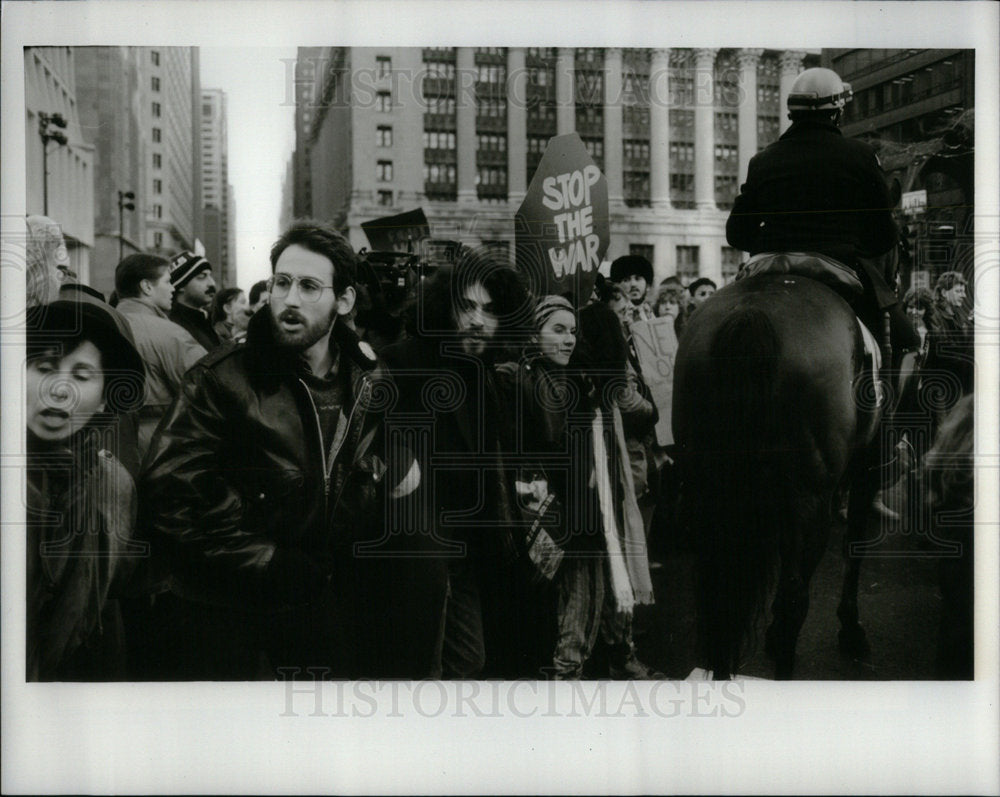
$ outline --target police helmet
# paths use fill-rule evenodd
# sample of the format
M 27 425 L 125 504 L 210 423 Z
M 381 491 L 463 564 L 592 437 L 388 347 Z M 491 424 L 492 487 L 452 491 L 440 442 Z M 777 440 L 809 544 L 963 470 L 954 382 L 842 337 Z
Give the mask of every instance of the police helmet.
M 845 82 L 832 70 L 818 67 L 808 69 L 799 74 L 795 80 L 788 95 L 787 104 L 789 112 L 802 111 L 843 109 L 846 104 L 851 101 L 853 94 L 850 84 Z

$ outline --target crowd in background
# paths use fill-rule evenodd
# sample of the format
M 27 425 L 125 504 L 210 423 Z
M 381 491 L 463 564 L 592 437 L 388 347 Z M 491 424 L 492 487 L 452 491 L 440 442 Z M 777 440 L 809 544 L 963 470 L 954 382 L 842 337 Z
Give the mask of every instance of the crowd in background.
M 636 658 L 634 609 L 654 602 L 655 538 L 670 519 L 672 452 L 656 443 L 657 409 L 642 376 L 630 329 L 635 322 L 668 317 L 679 339 L 691 314 L 717 289 L 710 279 L 654 281 L 651 263 L 639 256 L 619 257 L 582 307 L 561 296 L 532 296 L 517 271 L 481 252 L 463 250 L 455 261 L 420 282 L 393 341 L 369 335 L 357 315 L 357 257 L 342 237 L 319 223 L 299 221 L 283 234 L 270 254 L 274 277 L 250 288 L 216 288 L 209 261 L 188 251 L 167 259 L 136 253 L 119 262 L 110 301 L 72 279 L 56 223 L 36 216 L 29 219 L 27 290 L 28 583 L 27 672 L 29 680 L 310 678 L 309 667 L 328 677 L 664 677 Z M 972 388 L 972 320 L 965 312 L 965 278 L 948 271 L 930 291 L 911 289 L 902 301 L 920 336 L 900 392 L 910 443 L 922 458 L 947 412 Z M 595 673 L 594 651 L 603 645 L 607 664 Z

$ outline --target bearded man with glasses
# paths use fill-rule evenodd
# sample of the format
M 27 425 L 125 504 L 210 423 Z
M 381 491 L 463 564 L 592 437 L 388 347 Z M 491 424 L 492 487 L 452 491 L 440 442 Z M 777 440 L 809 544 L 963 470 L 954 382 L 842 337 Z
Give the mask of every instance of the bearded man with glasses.
M 250 320 L 245 346 L 221 349 L 200 361 L 186 376 L 181 393 L 154 436 L 141 484 L 142 500 L 154 547 L 169 569 L 173 596 L 164 620 L 173 653 L 163 669 L 169 678 L 210 679 L 424 676 L 409 666 L 397 640 L 420 606 L 398 592 L 405 581 L 395 560 L 364 554 L 365 544 L 382 537 L 386 505 L 407 496 L 420 483 L 419 467 L 406 449 L 386 452 L 383 415 L 395 391 L 372 349 L 344 322 L 355 302 L 356 256 L 342 235 L 314 221 L 298 221 L 282 235 L 271 250 L 270 304 Z

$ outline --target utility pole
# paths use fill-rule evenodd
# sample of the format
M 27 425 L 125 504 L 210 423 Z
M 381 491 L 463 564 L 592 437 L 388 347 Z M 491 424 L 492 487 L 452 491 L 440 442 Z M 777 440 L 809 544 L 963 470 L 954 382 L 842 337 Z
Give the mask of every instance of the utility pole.
M 66 135 L 61 131 L 67 127 L 66 119 L 59 113 L 50 114 L 43 112 L 39 112 L 39 131 L 43 146 L 43 215 L 48 216 L 47 180 L 48 176 L 47 163 L 47 146 L 50 141 L 54 141 L 60 146 L 65 146 L 68 142 Z M 50 131 L 50 125 L 57 129 Z
M 133 200 L 135 199 L 135 194 L 131 191 L 124 192 L 119 189 L 118 193 L 119 237 L 119 256 L 118 260 L 119 264 L 123 258 L 124 230 L 123 223 L 123 216 L 124 210 L 134 211 L 135 207 Z

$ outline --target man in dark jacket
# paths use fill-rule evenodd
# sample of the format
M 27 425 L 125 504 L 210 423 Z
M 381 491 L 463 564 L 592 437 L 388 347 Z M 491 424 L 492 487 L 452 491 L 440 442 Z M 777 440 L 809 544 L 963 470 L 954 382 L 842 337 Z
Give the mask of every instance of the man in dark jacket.
M 866 143 L 844 137 L 837 126 L 843 109 L 851 97 L 851 89 L 832 70 L 817 68 L 804 71 L 797 78 L 787 99 L 791 125 L 779 140 L 750 159 L 746 181 L 741 187 L 726 225 L 728 244 L 754 255 L 763 252 L 793 252 L 818 253 L 834 258 L 855 271 L 865 290 L 864 303 L 857 309 L 864 320 L 877 330 L 878 312 L 897 303 L 884 268 L 871 260 L 889 252 L 898 241 L 898 231 L 892 215 L 893 202 L 875 152 Z
M 424 676 L 427 672 L 404 658 L 415 653 L 396 644 L 421 606 L 420 596 L 399 593 L 406 583 L 393 572 L 394 559 L 360 555 L 363 545 L 382 536 L 385 504 L 409 494 L 419 482 L 419 469 L 401 448 L 387 456 L 383 434 L 383 412 L 392 389 L 374 353 L 340 319 L 354 307 L 356 258 L 344 237 L 316 222 L 296 222 L 272 248 L 271 304 L 251 320 L 245 346 L 219 348 L 188 371 L 178 398 L 155 435 L 145 465 L 140 494 L 157 553 L 169 559 L 175 603 L 171 621 L 178 643 L 178 674 L 197 678 L 312 677 L 304 668 L 335 677 Z
M 170 260 L 170 281 L 174 289 L 173 305 L 169 316 L 170 320 L 186 329 L 202 347 L 209 351 L 219 346 L 221 341 L 213 327 L 209 317 L 209 311 L 216 292 L 216 287 L 211 270 L 211 265 L 204 257 L 185 250 Z
M 420 525 L 409 538 L 421 541 L 440 567 L 437 586 L 447 585 L 443 632 L 438 653 L 438 674 L 450 678 L 474 678 L 480 675 L 508 675 L 513 644 L 505 579 L 514 556 L 512 529 L 515 507 L 501 454 L 499 397 L 493 364 L 504 343 L 512 343 L 531 313 L 527 293 L 520 276 L 506 264 L 467 250 L 453 266 L 443 267 L 421 285 L 411 322 L 410 337 L 382 351 L 400 393 L 396 411 L 388 417 L 392 433 L 423 440 L 419 461 L 424 478 L 408 512 L 409 521 Z

